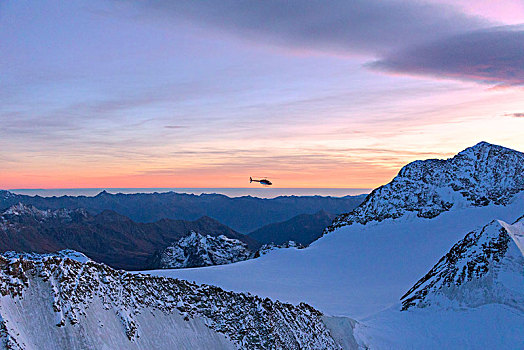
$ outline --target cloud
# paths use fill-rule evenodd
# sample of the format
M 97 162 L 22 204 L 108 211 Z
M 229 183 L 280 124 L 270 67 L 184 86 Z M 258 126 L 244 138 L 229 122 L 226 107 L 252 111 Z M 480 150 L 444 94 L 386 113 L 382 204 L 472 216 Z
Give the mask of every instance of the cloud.
M 187 128 L 187 126 L 179 125 L 165 125 L 164 128 L 171 129 L 180 129 Z
M 412 74 L 429 75 L 440 77 L 455 78 L 499 85 L 524 85 L 524 27 L 518 26 L 481 30 L 450 37 L 426 44 L 418 45 L 393 53 L 369 65 L 375 69 Z
M 505 116 L 508 116 L 518 118 L 524 118 L 524 113 L 508 113 L 510 114 L 505 114 Z
M 211 27 L 241 38 L 280 46 L 339 54 L 364 54 L 376 57 L 375 61 L 365 66 L 373 69 L 404 74 L 442 77 L 498 85 L 524 85 L 524 32 L 517 27 L 496 27 L 486 20 L 463 13 L 457 7 L 420 1 L 336 0 L 330 2 L 293 0 L 285 1 L 245 1 L 221 0 L 196 2 L 187 0 L 176 1 L 160 0 L 140 5 L 146 10 L 153 10 L 158 14 L 206 27 Z

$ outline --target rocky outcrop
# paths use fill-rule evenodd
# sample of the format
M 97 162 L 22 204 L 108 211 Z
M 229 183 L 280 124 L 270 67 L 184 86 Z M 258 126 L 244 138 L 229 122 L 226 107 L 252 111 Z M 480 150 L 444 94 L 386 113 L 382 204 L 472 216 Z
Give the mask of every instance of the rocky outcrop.
M 249 249 L 247 245 L 239 240 L 227 238 L 226 236 L 222 235 L 215 237 L 208 235 L 204 235 L 193 231 L 188 235 L 175 242 L 162 251 L 160 261 L 160 268 L 181 268 L 198 267 L 227 264 L 245 260 L 252 258 L 254 254 Z
M 265 244 L 255 253 L 255 257 L 258 257 L 267 254 L 272 251 L 274 251 L 280 249 L 294 248 L 297 249 L 305 249 L 306 247 L 301 244 L 294 241 L 288 241 L 278 245 L 272 244 Z

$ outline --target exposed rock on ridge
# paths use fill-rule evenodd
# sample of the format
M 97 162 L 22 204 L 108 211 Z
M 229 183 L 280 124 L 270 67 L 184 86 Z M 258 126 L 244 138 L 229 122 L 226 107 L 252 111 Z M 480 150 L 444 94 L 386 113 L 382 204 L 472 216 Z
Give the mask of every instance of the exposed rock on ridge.
M 258 257 L 269 253 L 270 252 L 280 249 L 294 248 L 299 249 L 305 249 L 306 247 L 301 244 L 294 241 L 287 241 L 282 244 L 278 245 L 272 244 L 265 244 L 255 253 L 255 257 Z

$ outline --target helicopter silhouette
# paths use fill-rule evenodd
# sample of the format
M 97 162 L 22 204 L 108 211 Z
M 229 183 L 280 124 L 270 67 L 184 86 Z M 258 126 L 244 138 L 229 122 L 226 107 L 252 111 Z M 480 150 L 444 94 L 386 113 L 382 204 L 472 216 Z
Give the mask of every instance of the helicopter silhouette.
M 252 179 L 252 177 L 250 177 L 250 183 L 254 182 L 258 182 L 263 185 L 268 186 L 272 185 L 272 182 L 266 179 L 259 179 L 261 180 Z

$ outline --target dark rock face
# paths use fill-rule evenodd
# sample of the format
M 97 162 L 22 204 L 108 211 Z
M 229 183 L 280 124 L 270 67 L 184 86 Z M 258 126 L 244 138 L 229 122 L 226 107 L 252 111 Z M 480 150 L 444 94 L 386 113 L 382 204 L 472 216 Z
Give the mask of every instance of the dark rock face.
M 455 244 L 445 256 L 402 297 L 402 310 L 407 310 L 413 307 L 425 307 L 433 305 L 447 306 L 473 307 L 490 303 L 498 303 L 524 310 L 524 256 L 501 222 L 494 220 L 482 228 L 467 234 L 464 239 Z M 512 227 L 524 232 L 524 219 L 520 218 Z
M 0 215 L 0 251 L 9 251 L 46 253 L 64 249 L 72 249 L 85 253 L 96 261 L 102 262 L 116 268 L 135 270 L 159 268 L 158 253 L 174 242 L 194 231 L 215 237 L 222 235 L 228 238 L 236 239 L 246 244 L 251 251 L 256 251 L 261 245 L 253 239 L 238 233 L 226 226 L 208 217 L 203 217 L 196 221 L 172 220 L 165 219 L 154 223 L 137 223 L 124 216 L 111 211 L 106 211 L 94 216 L 83 209 L 40 210 L 32 206 L 19 204 L 10 208 Z
M 53 255 L 41 256 L 33 255 L 0 256 L 0 292 L 3 297 L 19 299 L 37 286 L 46 285 L 42 290 L 48 291 L 49 295 L 40 295 L 39 303 L 52 303 L 52 309 L 56 315 L 56 327 L 64 330 L 62 336 L 73 337 L 72 330 L 90 326 L 87 317 L 99 317 L 90 313 L 89 306 L 95 302 L 103 304 L 103 310 L 109 310 L 120 317 L 123 331 L 130 343 L 139 341 L 141 334 L 141 324 L 136 320 L 139 314 L 157 310 L 167 315 L 175 314 L 182 315 L 186 321 L 193 318 L 203 319 L 206 326 L 217 332 L 224 334 L 242 349 L 340 349 L 331 336 L 321 318 L 322 314 L 310 306 L 303 303 L 296 306 L 240 293 L 227 292 L 217 287 L 193 284 L 182 280 L 136 274 L 114 270 L 105 265 L 91 261 L 81 262 L 63 256 Z M 43 331 L 47 325 L 42 325 L 42 329 L 33 329 L 31 335 L 17 333 L 16 328 L 21 320 L 10 320 L 0 316 L 0 338 L 8 348 L 23 349 L 23 339 Z M 88 332 L 88 336 L 94 337 L 110 330 L 99 328 L 92 334 Z M 66 332 L 66 325 L 78 326 Z
M 484 142 L 482 142 L 461 152 L 452 158 L 445 160 L 432 159 L 423 161 L 415 161 L 403 167 L 397 176 L 389 183 L 374 190 L 359 207 L 352 212 L 340 215 L 325 232 L 329 232 L 339 227 L 356 223 L 366 224 L 371 221 L 382 221 L 386 219 L 396 219 L 408 213 L 415 213 L 418 217 L 433 218 L 450 209 L 457 204 L 468 206 L 505 205 L 518 193 L 524 190 L 524 153 Z
M 330 225 L 335 217 L 335 215 L 322 211 L 312 214 L 302 214 L 292 218 L 284 222 L 269 224 L 249 234 L 249 236 L 264 244 L 271 244 L 280 245 L 286 242 L 291 241 L 307 246 L 322 236 L 324 229 Z
M 183 194 L 172 192 L 144 194 L 110 194 L 105 191 L 94 197 L 76 196 L 47 197 L 19 195 L 4 191 L 0 191 L 0 211 L 20 202 L 29 205 L 42 209 L 50 209 L 54 210 L 62 208 L 73 209 L 84 208 L 92 215 L 101 213 L 105 210 L 110 210 L 126 216 L 137 222 L 155 222 L 162 219 L 188 220 L 193 221 L 203 216 L 208 216 L 224 224 L 241 233 L 247 233 L 271 223 L 284 221 L 301 214 L 312 214 L 322 210 L 337 214 L 344 213 L 352 210 L 364 201 L 364 196 L 348 196 L 339 198 L 315 196 L 283 196 L 271 199 L 264 199 L 247 196 L 232 198 L 217 194 L 205 194 L 199 195 Z
M 301 249 L 305 249 L 306 247 L 299 243 L 292 241 L 288 241 L 278 245 L 272 244 L 265 244 L 256 252 L 254 256 L 255 258 L 267 254 L 272 251 L 280 249 L 286 249 L 290 248 Z

